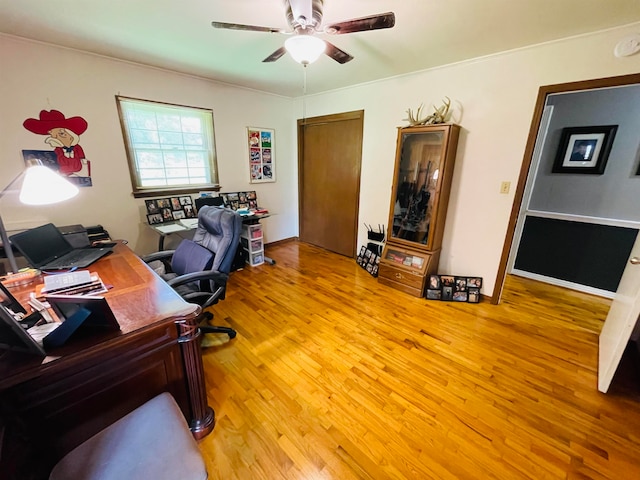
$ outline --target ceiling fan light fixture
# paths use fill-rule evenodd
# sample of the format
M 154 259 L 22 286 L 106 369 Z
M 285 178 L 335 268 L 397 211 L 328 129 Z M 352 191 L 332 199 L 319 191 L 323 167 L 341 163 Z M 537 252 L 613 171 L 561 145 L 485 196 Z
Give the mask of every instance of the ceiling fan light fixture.
M 285 48 L 295 61 L 304 65 L 310 64 L 316 61 L 325 51 L 327 47 L 326 43 L 322 40 L 314 36 L 298 34 L 289 38 L 285 42 Z

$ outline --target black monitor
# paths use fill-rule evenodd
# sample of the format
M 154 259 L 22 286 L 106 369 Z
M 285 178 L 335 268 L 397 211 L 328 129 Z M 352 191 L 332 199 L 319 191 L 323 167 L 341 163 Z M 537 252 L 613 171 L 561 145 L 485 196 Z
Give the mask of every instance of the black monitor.
M 197 211 L 203 206 L 225 206 L 223 197 L 201 197 L 195 198 L 195 205 Z
M 27 313 L 24 308 L 11 293 L 7 287 L 0 281 L 0 304 L 10 311 L 16 314 L 25 314 Z
M 46 355 L 43 348 L 27 331 L 12 312 L 7 309 L 4 305 L 0 305 L 0 350 L 11 350 L 43 356 Z

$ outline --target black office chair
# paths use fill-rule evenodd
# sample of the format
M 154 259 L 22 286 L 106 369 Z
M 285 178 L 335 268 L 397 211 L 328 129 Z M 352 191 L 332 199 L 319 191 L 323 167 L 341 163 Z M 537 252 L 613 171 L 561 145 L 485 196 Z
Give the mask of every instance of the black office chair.
M 184 239 L 175 250 L 167 250 L 148 255 L 142 258 L 187 301 L 201 305 L 203 310 L 225 298 L 227 280 L 240 240 L 242 217 L 234 211 L 226 208 L 213 206 L 203 206 L 198 212 L 198 225 L 192 240 Z M 204 312 L 200 321 L 199 328 L 204 333 L 225 333 L 231 338 L 236 337 L 236 331 L 228 327 L 208 325 L 213 316 L 210 312 Z

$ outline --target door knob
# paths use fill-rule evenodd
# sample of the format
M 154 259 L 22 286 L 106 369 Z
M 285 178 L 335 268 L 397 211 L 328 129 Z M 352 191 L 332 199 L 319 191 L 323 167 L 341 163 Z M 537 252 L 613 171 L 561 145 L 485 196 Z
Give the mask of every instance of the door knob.
M 634 265 L 640 264 L 640 258 L 636 257 L 632 257 L 630 260 L 630 263 Z

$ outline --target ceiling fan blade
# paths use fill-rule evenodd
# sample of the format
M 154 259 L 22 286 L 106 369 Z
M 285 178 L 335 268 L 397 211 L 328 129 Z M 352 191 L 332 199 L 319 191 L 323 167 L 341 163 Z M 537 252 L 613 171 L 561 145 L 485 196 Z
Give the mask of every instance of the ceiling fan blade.
M 344 34 L 365 31 L 392 28 L 395 24 L 395 16 L 393 12 L 389 12 L 383 14 L 373 15 L 366 17 L 358 18 L 336 23 L 330 24 L 324 27 L 325 33 L 332 34 Z
M 240 24 L 219 22 L 211 22 L 211 24 L 214 28 L 235 30 L 250 31 L 264 32 L 269 33 L 288 33 L 285 30 L 278 28 L 257 26 Z
M 285 46 L 281 47 L 266 58 L 262 61 L 265 62 L 274 62 L 283 56 L 286 52 L 286 51 Z
M 340 64 L 344 64 L 350 61 L 354 58 L 349 54 L 345 52 L 329 42 L 325 41 L 327 47 L 324 53 Z

